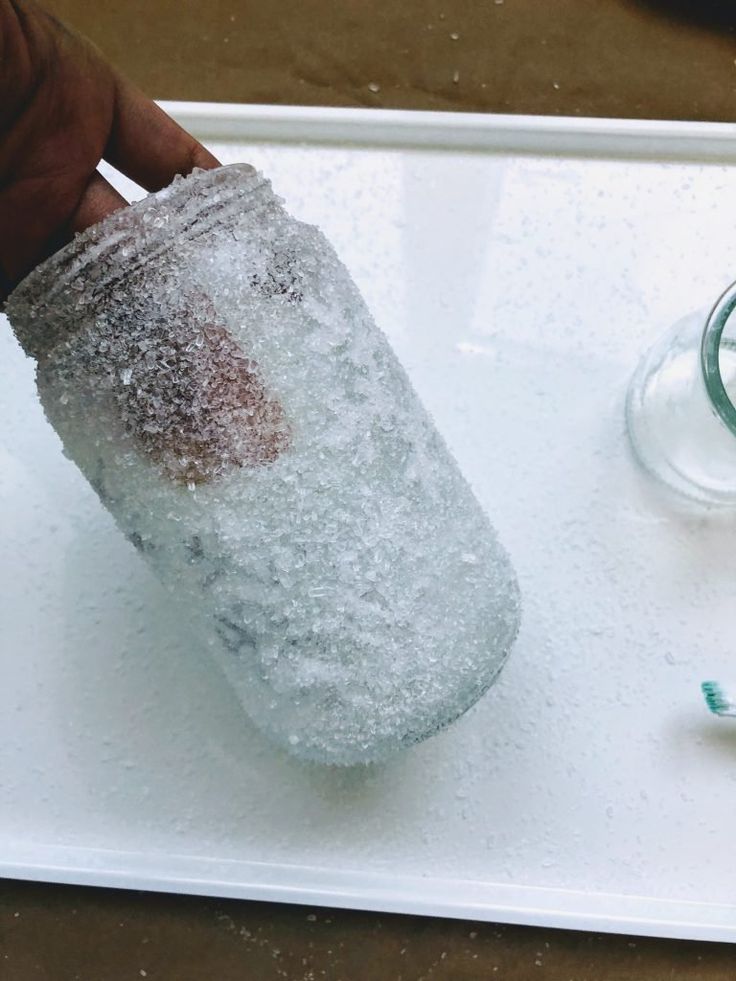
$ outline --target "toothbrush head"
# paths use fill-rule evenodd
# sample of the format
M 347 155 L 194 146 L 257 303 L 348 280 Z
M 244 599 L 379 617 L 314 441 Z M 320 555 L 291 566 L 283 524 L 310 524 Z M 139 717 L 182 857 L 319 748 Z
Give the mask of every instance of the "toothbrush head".
M 715 714 L 720 716 L 727 715 L 736 715 L 736 704 L 729 696 L 721 684 L 715 681 L 706 681 L 701 684 L 701 689 L 705 698 L 706 703 L 710 711 Z

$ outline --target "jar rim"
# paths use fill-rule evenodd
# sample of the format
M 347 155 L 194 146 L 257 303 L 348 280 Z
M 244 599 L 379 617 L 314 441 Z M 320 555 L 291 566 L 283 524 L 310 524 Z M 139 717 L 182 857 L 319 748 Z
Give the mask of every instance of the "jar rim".
M 78 234 L 67 244 L 28 273 L 7 298 L 3 307 L 25 352 L 37 358 L 49 350 L 57 336 L 63 331 L 64 310 L 69 313 L 68 293 L 77 294 L 73 312 L 77 320 L 82 309 L 92 302 L 99 288 L 107 288 L 152 259 L 207 229 L 234 205 L 242 211 L 252 210 L 264 191 L 268 194 L 270 183 L 249 164 L 238 163 L 210 169 L 195 168 L 188 176 L 177 175 L 171 184 L 117 210 Z
M 728 286 L 715 303 L 708 316 L 703 331 L 700 349 L 700 366 L 707 394 L 714 411 L 732 434 L 736 437 L 736 409 L 724 385 L 720 367 L 720 352 L 723 332 L 736 307 L 736 280 Z

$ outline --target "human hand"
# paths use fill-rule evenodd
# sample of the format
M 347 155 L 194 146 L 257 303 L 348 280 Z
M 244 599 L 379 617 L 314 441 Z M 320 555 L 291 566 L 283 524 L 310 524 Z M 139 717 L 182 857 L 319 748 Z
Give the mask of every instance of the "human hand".
M 0 303 L 23 276 L 77 233 L 128 203 L 95 169 L 103 158 L 146 190 L 156 190 L 170 183 L 176 174 L 187 174 L 195 167 L 218 167 L 218 160 L 110 65 L 90 42 L 75 34 L 31 0 L 0 0 Z

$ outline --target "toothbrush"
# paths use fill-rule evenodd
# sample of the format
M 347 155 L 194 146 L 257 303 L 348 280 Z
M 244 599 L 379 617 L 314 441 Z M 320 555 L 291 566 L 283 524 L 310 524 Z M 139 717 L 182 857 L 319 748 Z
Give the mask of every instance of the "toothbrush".
M 711 712 L 719 716 L 736 716 L 736 701 L 733 700 L 719 682 L 715 681 L 704 681 L 701 685 L 701 689 L 705 698 L 707 705 Z

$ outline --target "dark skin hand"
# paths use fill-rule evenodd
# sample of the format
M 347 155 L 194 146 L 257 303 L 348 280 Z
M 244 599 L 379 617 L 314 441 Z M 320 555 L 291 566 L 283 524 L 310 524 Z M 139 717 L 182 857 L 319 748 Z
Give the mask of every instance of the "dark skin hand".
M 102 158 L 149 192 L 168 185 L 176 174 L 187 174 L 195 167 L 218 167 L 218 160 L 111 66 L 90 42 L 75 34 L 31 0 L 0 0 L 0 303 L 23 276 L 77 233 L 128 203 L 96 170 Z

